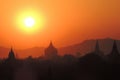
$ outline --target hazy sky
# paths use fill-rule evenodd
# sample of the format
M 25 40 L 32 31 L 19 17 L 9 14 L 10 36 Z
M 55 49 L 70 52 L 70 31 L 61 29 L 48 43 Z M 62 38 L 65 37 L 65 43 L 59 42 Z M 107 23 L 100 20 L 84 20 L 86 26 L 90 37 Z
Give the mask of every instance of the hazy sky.
M 8 47 L 12 46 L 16 48 L 28 48 L 36 46 L 47 46 L 51 39 L 54 43 L 58 47 L 69 45 L 76 43 L 78 43 L 84 40 L 89 39 L 102 38 L 109 37 L 117 39 L 120 39 L 120 1 L 118 0 L 1 0 L 0 3 L 0 46 L 3 46 Z M 42 29 L 39 29 L 33 33 L 29 34 L 27 34 L 19 29 L 18 30 L 19 25 L 14 25 L 17 21 L 16 17 L 17 17 L 24 12 L 28 13 L 29 15 L 29 10 L 37 12 L 39 14 L 43 14 L 46 22 L 45 23 L 43 27 L 42 25 Z

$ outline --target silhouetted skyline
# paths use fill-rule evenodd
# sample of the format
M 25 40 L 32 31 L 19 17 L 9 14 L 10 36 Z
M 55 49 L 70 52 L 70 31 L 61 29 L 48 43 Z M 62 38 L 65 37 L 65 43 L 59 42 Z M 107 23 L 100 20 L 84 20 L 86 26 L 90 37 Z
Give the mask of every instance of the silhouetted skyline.
M 0 76 L 0 80 L 8 80 L 6 79 L 13 80 L 51 80 L 89 80 L 100 80 L 109 79 L 113 80 L 116 79 L 112 77 L 117 77 L 115 78 L 120 79 L 120 77 L 116 76 L 119 73 L 116 73 L 116 71 L 119 72 L 120 72 L 120 54 L 118 51 L 118 47 L 116 41 L 113 41 L 112 48 L 110 54 L 106 55 L 101 55 L 100 47 L 99 42 L 97 39 L 94 47 L 94 51 L 87 54 L 83 56 L 76 57 L 72 55 L 68 54 L 63 55 L 65 56 L 55 55 L 57 54 L 56 50 L 58 50 L 53 46 L 52 41 L 46 50 L 45 51 L 45 56 L 44 56 L 37 58 L 32 58 L 30 55 L 28 58 L 24 59 L 20 59 L 16 58 L 14 50 L 11 48 L 9 52 L 8 57 L 7 59 L 0 60 Z M 111 75 L 112 76 L 107 76 L 107 75 Z M 115 72 L 114 74 L 113 71 L 115 71 Z
M 68 46 L 62 47 L 60 47 L 60 48 L 55 45 L 54 46 L 58 49 L 58 53 L 59 55 L 63 55 L 68 54 L 77 55 L 77 53 L 80 53 L 80 55 L 84 55 L 92 51 L 94 51 L 95 43 L 96 45 L 96 40 L 100 41 L 99 42 L 100 48 L 100 50 L 97 50 L 101 52 L 102 55 L 103 53 L 107 55 L 108 54 L 110 53 L 112 46 L 112 42 L 113 44 L 114 39 L 107 38 L 105 39 L 95 39 L 95 40 L 93 39 L 89 40 L 85 40 L 84 42 Z M 44 47 L 35 47 L 21 50 L 13 48 L 16 54 L 19 58 L 25 58 L 29 56 L 36 57 L 42 56 L 44 55 L 44 51 L 48 46 Z M 6 57 L 8 54 L 10 48 L 0 47 L 0 53 L 1 51 L 0 58 Z M 119 44 L 120 46 L 120 41 L 118 40 L 117 39 L 118 50 L 120 53 L 120 48 Z M 54 41 L 53 44 L 55 44 Z M 97 48 L 97 45 L 96 46 Z

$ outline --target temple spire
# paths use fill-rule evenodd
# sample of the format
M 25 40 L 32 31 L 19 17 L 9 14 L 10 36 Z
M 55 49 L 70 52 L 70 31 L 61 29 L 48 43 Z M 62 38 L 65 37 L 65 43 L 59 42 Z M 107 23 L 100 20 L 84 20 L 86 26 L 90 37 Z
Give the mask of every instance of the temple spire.
M 48 46 L 53 46 L 52 40 L 51 42 L 50 40 L 50 45 Z
M 52 58 L 56 58 L 58 56 L 58 52 L 56 48 L 54 46 L 51 40 L 49 45 L 45 50 L 45 57 L 49 59 Z
M 112 53 L 119 53 L 118 49 L 117 48 L 117 44 L 115 40 L 114 40 L 113 44 Z
M 100 41 L 96 40 L 95 52 L 98 53 L 100 52 L 99 42 Z
M 13 49 L 12 46 L 10 52 L 13 52 Z
M 15 55 L 12 47 L 11 47 L 8 57 L 8 59 L 15 59 Z
M 99 42 L 100 41 L 96 40 L 95 51 L 94 50 L 95 54 L 96 54 L 100 56 L 103 56 L 103 53 L 100 49 Z
M 120 56 L 119 52 L 117 48 L 117 44 L 115 40 L 114 39 L 112 51 L 108 56 L 108 60 L 113 63 L 120 63 Z

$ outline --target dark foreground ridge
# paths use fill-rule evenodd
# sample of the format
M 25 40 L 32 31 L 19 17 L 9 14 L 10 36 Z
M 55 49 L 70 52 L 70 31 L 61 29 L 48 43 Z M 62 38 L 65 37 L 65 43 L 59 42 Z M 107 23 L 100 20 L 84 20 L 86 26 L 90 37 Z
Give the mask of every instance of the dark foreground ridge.
M 119 77 L 120 69 L 120 54 L 117 47 L 116 41 L 113 42 L 113 47 L 110 54 L 106 55 L 101 51 L 99 45 L 99 41 L 96 41 L 96 43 L 95 50 L 92 52 L 82 57 L 78 56 L 77 57 L 70 55 L 59 56 L 57 50 L 52 43 L 51 41 L 50 45 L 45 50 L 45 56 L 37 58 L 32 58 L 30 55 L 27 59 L 21 60 L 22 59 L 17 59 L 12 48 L 10 51 L 7 59 L 1 60 L 0 61 L 0 80 L 109 80 L 107 79 L 113 80 L 117 79 L 120 80 L 120 75 Z M 79 53 L 78 54 L 79 56 Z

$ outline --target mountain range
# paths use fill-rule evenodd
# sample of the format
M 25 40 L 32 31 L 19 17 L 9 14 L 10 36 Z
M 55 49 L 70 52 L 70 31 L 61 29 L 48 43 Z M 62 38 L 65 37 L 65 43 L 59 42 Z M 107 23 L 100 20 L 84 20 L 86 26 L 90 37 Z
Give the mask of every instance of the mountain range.
M 58 48 L 58 51 L 59 55 L 63 55 L 68 54 L 76 55 L 78 52 L 80 55 L 84 55 L 93 51 L 94 51 L 95 47 L 96 41 L 95 39 L 89 39 L 91 40 L 86 40 L 80 43 L 64 47 L 63 47 Z M 30 48 L 21 50 L 14 49 L 16 57 L 19 58 L 25 58 L 29 56 L 37 57 L 45 55 L 44 54 L 44 52 L 45 48 L 43 47 L 32 47 L 34 48 Z M 97 39 L 99 42 L 100 47 L 101 51 L 103 51 L 105 54 L 106 55 L 110 53 L 112 49 L 113 41 L 116 39 L 106 38 L 104 39 Z M 0 48 L 0 58 L 5 58 L 7 57 L 10 50 L 9 48 L 1 47 Z M 119 52 L 120 52 L 120 40 L 116 40 Z

